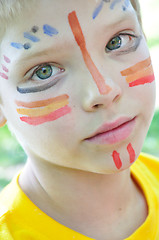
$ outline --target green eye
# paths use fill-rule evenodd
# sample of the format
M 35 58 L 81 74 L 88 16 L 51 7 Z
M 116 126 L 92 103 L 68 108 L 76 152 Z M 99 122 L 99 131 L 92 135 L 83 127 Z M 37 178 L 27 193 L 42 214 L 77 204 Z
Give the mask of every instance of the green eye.
M 116 37 L 115 37 L 110 41 L 109 42 L 106 47 L 106 51 L 107 49 L 111 51 L 114 50 L 115 50 L 121 47 L 122 41 L 122 39 L 118 36 Z
M 51 76 L 53 72 L 52 67 L 50 65 L 46 65 L 41 67 L 36 71 L 36 74 L 40 79 L 44 80 L 50 77 L 51 77 Z

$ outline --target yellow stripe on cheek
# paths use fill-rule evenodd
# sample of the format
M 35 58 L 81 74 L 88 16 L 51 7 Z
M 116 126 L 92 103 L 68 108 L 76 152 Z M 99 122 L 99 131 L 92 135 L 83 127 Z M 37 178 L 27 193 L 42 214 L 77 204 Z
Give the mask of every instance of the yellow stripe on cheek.
M 128 75 L 126 78 L 127 83 L 129 83 L 141 78 L 145 77 L 146 76 L 152 75 L 154 72 L 153 73 L 153 68 L 151 64 L 150 66 L 146 68 L 131 75 Z
M 46 115 L 63 107 L 69 104 L 68 100 L 63 100 L 65 101 L 61 101 L 54 103 L 53 103 L 43 108 L 39 108 L 38 106 L 38 108 L 30 109 L 19 108 L 18 107 L 17 112 L 22 115 L 26 115 L 30 117 L 35 117 L 42 116 Z

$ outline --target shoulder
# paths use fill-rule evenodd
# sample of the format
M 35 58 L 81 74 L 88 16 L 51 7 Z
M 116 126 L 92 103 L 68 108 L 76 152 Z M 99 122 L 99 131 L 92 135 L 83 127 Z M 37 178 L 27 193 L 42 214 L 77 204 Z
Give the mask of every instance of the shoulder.
M 143 153 L 141 153 L 135 163 L 131 167 L 134 172 L 138 172 L 140 174 L 144 175 L 144 177 L 145 177 L 151 181 L 153 180 L 157 183 L 159 184 L 159 158 L 156 157 L 149 154 Z
M 138 156 L 138 161 L 139 161 L 150 171 L 154 174 L 158 176 L 159 178 L 159 158 L 156 157 L 145 153 L 141 153 L 139 157 Z
M 18 179 L 19 176 L 16 176 L 0 193 L 0 219 L 1 219 L 5 216 L 6 216 L 11 212 L 12 212 L 14 207 L 13 206 L 15 202 L 17 202 L 19 194 L 19 190 L 17 185 Z

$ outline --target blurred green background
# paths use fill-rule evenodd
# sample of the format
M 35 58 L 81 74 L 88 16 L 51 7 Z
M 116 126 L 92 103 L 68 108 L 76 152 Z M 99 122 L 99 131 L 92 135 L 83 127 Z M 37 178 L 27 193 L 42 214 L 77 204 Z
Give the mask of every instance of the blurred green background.
M 6 126 L 0 129 L 0 191 L 12 178 L 23 166 L 26 160 L 26 156 L 23 150 L 17 142 L 15 138 L 11 134 Z M 159 78 L 158 64 L 159 46 L 159 19 L 158 15 L 159 5 L 159 0 L 140 0 L 142 12 L 143 20 L 143 24 L 144 30 L 147 36 L 148 44 L 150 48 L 150 52 L 152 53 L 152 60 L 156 69 L 155 70 L 156 78 Z M 143 151 L 154 155 L 159 156 L 159 97 L 158 99 L 159 93 L 159 86 L 156 80 L 157 86 L 157 101 L 155 114 L 150 128 L 143 146 Z

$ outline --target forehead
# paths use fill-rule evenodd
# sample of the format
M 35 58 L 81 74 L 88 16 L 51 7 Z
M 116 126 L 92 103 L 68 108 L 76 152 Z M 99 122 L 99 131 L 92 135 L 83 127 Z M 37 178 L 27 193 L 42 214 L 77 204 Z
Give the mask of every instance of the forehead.
M 18 28 L 26 26 L 32 22 L 43 25 L 44 21 L 55 24 L 56 26 L 65 25 L 68 23 L 67 18 L 68 14 L 72 11 L 76 11 L 77 15 L 82 19 L 79 21 L 84 22 L 87 18 L 87 25 L 92 22 L 97 20 L 97 18 L 104 19 L 108 19 L 105 23 L 109 24 L 113 22 L 118 22 L 120 18 L 124 17 L 128 17 L 134 13 L 132 6 L 129 0 L 79 0 L 81 1 L 75 0 L 40 0 L 36 0 L 33 5 L 30 3 L 30 11 L 27 10 L 22 13 L 22 18 L 27 20 L 25 21 L 18 21 L 19 24 L 17 24 Z
M 91 36 L 93 38 L 99 34 L 105 33 L 111 31 L 119 25 L 127 22 L 132 23 L 131 24 L 137 20 L 136 14 L 129 1 L 123 0 L 102 0 L 79 0 L 81 1 L 73 0 L 37 0 L 34 5 L 30 5 L 30 11 L 24 11 L 20 19 L 15 19 L 15 23 L 13 20 L 12 26 L 8 28 L 6 35 L 7 39 L 9 39 L 13 42 L 23 42 L 24 46 L 24 33 L 27 40 L 28 36 L 28 33 L 32 31 L 32 35 L 34 35 L 34 39 L 28 39 L 33 42 L 37 40 L 38 43 L 33 45 L 32 51 L 19 51 L 20 59 L 22 55 L 27 58 L 28 55 L 40 52 L 42 48 L 45 52 L 45 50 L 51 48 L 55 48 L 60 51 L 66 50 L 67 42 L 71 46 L 70 42 L 74 40 L 72 34 L 69 23 L 68 17 L 71 12 L 75 12 L 85 35 L 87 37 Z M 46 38 L 46 34 L 44 35 L 44 31 L 50 31 L 50 29 L 44 27 L 48 26 L 55 30 L 59 34 L 54 34 L 53 38 Z M 47 40 L 47 44 L 40 41 L 38 42 L 39 38 L 41 40 Z M 65 45 L 64 47 L 63 40 L 65 40 Z M 115 29 L 116 31 L 122 29 Z M 96 34 L 94 36 L 90 34 Z M 126 9 L 123 8 L 124 5 Z M 17 57 L 17 53 L 15 56 Z

